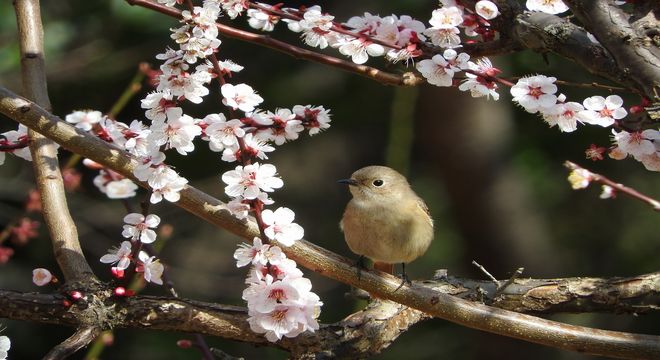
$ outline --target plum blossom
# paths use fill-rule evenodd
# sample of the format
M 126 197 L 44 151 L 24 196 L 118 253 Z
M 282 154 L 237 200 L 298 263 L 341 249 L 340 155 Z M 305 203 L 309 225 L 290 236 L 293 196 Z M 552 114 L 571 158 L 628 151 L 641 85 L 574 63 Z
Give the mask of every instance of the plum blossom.
M 309 135 L 314 135 L 330 127 L 330 123 L 331 121 L 329 111 L 322 106 L 314 107 L 310 105 L 303 106 L 301 105 L 295 105 L 291 111 L 296 115 L 296 119 L 301 120 L 304 127 L 309 130 Z
M 32 159 L 28 144 L 29 138 L 27 134 L 27 127 L 19 123 L 17 130 L 13 130 L 5 132 L 0 135 L 0 145 L 20 144 L 24 144 L 25 146 L 21 148 L 18 148 L 8 151 L 14 155 L 24 159 L 28 161 L 32 161 Z M 0 152 L 0 165 L 4 162 L 5 152 Z
M 140 251 L 139 256 L 138 254 L 139 259 L 142 263 L 139 268 L 139 272 L 143 272 L 144 279 L 148 282 L 151 282 L 160 285 L 164 284 L 161 278 L 164 270 L 164 266 L 153 256 L 150 257 L 146 252 Z
M 604 199 L 616 198 L 616 193 L 614 189 L 610 186 L 606 185 L 602 185 L 601 195 L 600 193 L 599 198 Z
M 119 248 L 109 251 L 109 253 L 104 255 L 100 258 L 100 262 L 107 264 L 116 264 L 116 268 L 120 270 L 126 270 L 130 265 L 131 261 L 130 257 L 132 249 L 131 241 L 123 241 Z
M 337 46 L 340 53 L 346 56 L 350 56 L 352 61 L 357 64 L 362 64 L 366 62 L 370 56 L 376 57 L 384 55 L 385 51 L 384 47 L 378 44 L 371 42 L 364 38 L 350 38 L 348 39 L 342 39 L 334 46 Z
M 158 145 L 166 145 L 166 149 L 173 148 L 182 155 L 187 155 L 187 153 L 194 151 L 193 139 L 201 134 L 202 130 L 195 122 L 193 118 L 187 115 L 170 112 L 167 114 L 173 116 L 168 118 L 167 122 L 158 122 L 153 124 L 148 139 Z
M 632 132 L 622 131 L 617 133 L 615 130 L 612 130 L 613 136 L 619 150 L 627 154 L 629 154 L 638 159 L 645 155 L 651 155 L 659 151 L 655 144 L 660 144 L 660 131 L 652 129 L 647 129 L 647 130 Z
M 245 130 L 242 128 L 243 124 L 239 119 L 234 119 L 227 121 L 224 114 L 208 114 L 202 121 L 208 125 L 204 131 L 209 140 L 210 150 L 218 152 L 229 146 L 238 145 L 238 141 L 237 138 L 245 137 Z
M 254 110 L 256 106 L 263 102 L 263 98 L 256 93 L 249 85 L 243 84 L 234 85 L 232 84 L 224 84 L 221 88 L 221 92 L 223 97 L 222 101 L 224 105 L 246 112 L 250 112 Z
M 243 142 L 243 148 L 241 149 L 238 144 L 234 144 L 224 149 L 222 156 L 222 160 L 228 162 L 233 162 L 239 160 L 243 153 L 251 157 L 264 160 L 269 158 L 266 153 L 274 151 L 274 147 L 269 145 L 265 142 L 254 136 L 252 133 L 245 135 Z
M 268 132 L 259 132 L 259 135 L 265 136 L 265 140 L 273 141 L 277 145 L 281 145 L 290 140 L 294 140 L 298 138 L 300 132 L 304 131 L 304 126 L 302 125 L 302 121 L 294 119 L 297 116 L 288 109 L 277 109 L 275 113 L 268 112 L 264 115 L 269 119 L 270 119 L 271 125 Z
M 556 103 L 557 99 L 556 92 L 558 87 L 554 84 L 556 77 L 549 77 L 542 75 L 520 78 L 517 83 L 511 87 L 510 92 L 513 97 L 513 101 L 518 103 L 528 112 L 535 113 L 544 109 L 552 107 Z
M 242 197 L 237 197 L 228 202 L 225 206 L 225 209 L 229 211 L 233 216 L 240 220 L 247 218 L 250 207 L 248 204 L 244 203 Z
M 453 83 L 453 78 L 454 74 L 467 66 L 467 62 L 469 59 L 469 55 L 465 53 L 457 54 L 457 52 L 452 49 L 446 49 L 442 55 L 438 54 L 434 56 L 430 59 L 426 59 L 418 62 L 416 66 L 417 70 L 426 78 L 429 84 L 440 86 L 451 86 Z
M 265 265 L 268 261 L 266 255 L 271 246 L 267 244 L 262 244 L 262 240 L 258 237 L 254 237 L 252 246 L 246 243 L 240 244 L 238 249 L 234 253 L 233 257 L 237 260 L 236 267 L 243 267 L 250 264 L 263 264 Z
M 154 214 L 150 214 L 145 217 L 144 215 L 137 213 L 130 213 L 125 216 L 123 220 L 126 223 L 123 227 L 122 237 L 129 238 L 134 241 L 138 240 L 144 244 L 148 244 L 154 242 L 156 239 L 156 234 L 154 230 L 160 223 L 160 217 Z
M 565 94 L 560 94 L 557 98 L 558 103 L 548 108 L 544 108 L 542 114 L 544 121 L 550 125 L 550 127 L 557 126 L 563 132 L 574 132 L 577 128 L 577 124 L 579 120 L 577 114 L 584 109 L 581 104 L 574 102 L 565 102 L 566 98 Z
M 92 129 L 93 125 L 99 123 L 103 119 L 103 115 L 100 111 L 86 110 L 79 110 L 65 116 L 65 121 L 75 125 L 75 127 L 85 131 L 88 131 Z
M 582 189 L 588 187 L 590 183 L 593 179 L 592 173 L 585 169 L 573 169 L 568 176 L 568 180 L 574 190 Z
M 36 268 L 32 271 L 33 275 L 32 280 L 35 285 L 40 286 L 44 286 L 48 284 L 53 280 L 53 276 L 49 270 L 42 268 Z
M 275 16 L 272 16 L 258 9 L 248 9 L 247 12 L 248 20 L 248 24 L 253 28 L 258 30 L 270 32 L 274 30 L 275 25 L 279 22 L 279 18 Z
M 579 119 L 583 122 L 594 125 L 599 125 L 605 127 L 613 125 L 615 121 L 623 118 L 627 115 L 627 111 L 623 107 L 623 101 L 621 97 L 617 95 L 611 95 L 606 98 L 599 96 L 593 96 L 584 100 L 583 103 L 585 110 L 578 113 Z
M 570 9 L 560 0 L 527 0 L 526 5 L 527 9 L 531 11 L 537 11 L 546 13 L 551 14 L 557 14 L 565 12 Z
M 182 113 L 182 109 L 176 107 L 176 103 L 169 91 L 165 90 L 166 91 L 158 91 L 150 93 L 143 99 L 141 101 L 141 107 L 146 110 L 145 115 L 147 118 L 155 122 L 162 122 L 166 120 L 168 111 L 171 109 L 175 108 L 177 112 Z
M 498 9 L 496 5 L 491 1 L 478 1 L 475 5 L 475 11 L 478 15 L 487 20 L 490 20 L 498 16 Z
M 11 343 L 10 339 L 6 336 L 0 336 L 0 360 L 6 360 L 8 355 L 8 352 L 11 347 Z
M 262 212 L 262 219 L 266 227 L 264 232 L 269 239 L 275 240 L 285 246 L 291 246 L 294 242 L 303 238 L 304 234 L 304 229 L 299 225 L 293 222 L 295 215 L 293 211 L 285 207 L 280 207 L 274 211 L 267 209 Z
M 163 186 L 157 189 L 154 189 L 150 198 L 150 202 L 153 204 L 159 203 L 163 198 L 170 202 L 175 202 L 179 201 L 180 197 L 180 192 L 184 189 L 188 182 L 188 180 L 180 176 L 174 172 L 174 174 L 169 178 L 167 183 Z
M 283 181 L 278 177 L 276 177 L 276 166 L 269 164 L 265 164 L 261 165 L 257 162 L 244 166 L 238 166 L 233 170 L 227 171 L 222 175 L 222 179 L 227 185 L 224 192 L 231 197 L 240 196 L 250 200 L 256 198 L 261 191 L 267 192 L 271 192 L 283 186 Z
M 134 197 L 138 188 L 130 179 L 125 178 L 121 175 L 109 169 L 101 169 L 98 175 L 93 179 L 93 183 L 99 190 L 111 199 L 121 199 Z

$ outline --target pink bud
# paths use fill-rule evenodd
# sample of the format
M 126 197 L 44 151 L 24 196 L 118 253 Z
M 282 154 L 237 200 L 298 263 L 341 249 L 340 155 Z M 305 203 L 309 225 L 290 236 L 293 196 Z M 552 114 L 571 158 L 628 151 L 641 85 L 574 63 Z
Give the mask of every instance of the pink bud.
M 82 292 L 73 290 L 75 291 L 69 291 L 69 295 L 72 300 L 77 301 L 83 298 L 83 296 Z
M 116 287 L 113 292 L 115 296 L 121 297 L 125 296 L 126 292 L 126 289 L 123 287 Z
M 636 114 L 641 113 L 644 111 L 644 107 L 643 107 L 640 105 L 635 105 L 630 107 L 629 112 L 632 114 Z
M 193 344 L 192 341 L 186 339 L 182 339 L 177 341 L 177 346 L 183 349 L 187 349 L 192 347 Z

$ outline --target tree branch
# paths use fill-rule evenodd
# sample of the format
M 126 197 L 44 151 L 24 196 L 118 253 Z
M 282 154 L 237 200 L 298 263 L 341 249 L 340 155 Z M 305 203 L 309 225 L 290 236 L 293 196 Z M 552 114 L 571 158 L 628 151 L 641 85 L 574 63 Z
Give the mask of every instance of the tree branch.
M 414 86 L 425 82 L 424 78 L 413 72 L 407 72 L 401 75 L 389 73 L 369 66 L 355 64 L 348 61 L 295 46 L 268 36 L 253 33 L 241 30 L 222 24 L 216 24 L 219 32 L 225 36 L 260 45 L 297 58 L 327 65 L 358 74 L 372 79 L 387 85 L 406 86 Z M 125 0 L 131 5 L 135 5 L 150 9 L 169 16 L 179 19 L 181 18 L 181 11 L 149 0 Z
M 660 49 L 646 33 L 637 33 L 628 20 L 631 17 L 611 1 L 595 0 L 567 0 L 566 3 L 585 28 L 589 29 L 599 41 L 609 52 L 617 64 L 619 71 L 634 82 L 637 89 L 647 97 L 655 102 L 660 102 Z M 658 23 L 655 19 L 656 35 L 658 30 Z
M 43 208 L 42 212 L 49 231 L 55 256 L 67 282 L 75 282 L 89 279 L 94 274 L 86 261 L 79 243 L 76 226 L 69 212 L 65 195 L 62 176 L 59 170 L 56 144 L 33 130 L 29 130 L 29 135 L 31 140 L 29 145 L 33 160 L 33 165 Z M 15 5 L 20 46 L 22 75 L 24 92 L 27 97 L 46 108 L 50 108 L 50 103 L 47 91 L 43 49 L 43 33 L 38 0 L 15 0 Z
M 49 353 L 44 356 L 43 360 L 56 360 L 65 359 L 87 345 L 97 337 L 101 333 L 101 329 L 97 327 L 86 327 L 78 330 L 70 337 L 63 342 L 54 347 Z
M 306 241 L 299 241 L 290 247 L 283 247 L 283 251 L 292 259 L 311 270 L 323 275 L 365 290 L 382 298 L 391 300 L 461 325 L 523 340 L 563 349 L 597 355 L 625 358 L 660 358 L 660 336 L 638 335 L 569 325 L 478 304 L 436 291 L 428 287 L 418 285 L 399 287 L 400 279 L 377 271 L 366 271 L 358 278 L 351 261 Z M 40 132 L 69 149 L 104 165 L 126 176 L 133 178 L 131 171 L 136 162 L 125 153 L 90 135 L 76 129 L 38 106 L 0 87 L 0 112 L 13 119 Z M 174 204 L 216 225 L 247 239 L 251 239 L 259 234 L 256 224 L 248 221 L 240 221 L 230 215 L 228 211 L 217 209 L 222 202 L 188 185 L 181 193 L 181 200 Z

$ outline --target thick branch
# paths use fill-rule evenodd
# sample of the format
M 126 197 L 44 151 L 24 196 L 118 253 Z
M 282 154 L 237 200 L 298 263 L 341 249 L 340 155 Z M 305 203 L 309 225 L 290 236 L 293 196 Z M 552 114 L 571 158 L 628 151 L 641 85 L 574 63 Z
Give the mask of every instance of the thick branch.
M 389 73 L 369 66 L 355 64 L 348 61 L 295 46 L 268 36 L 253 33 L 241 30 L 222 24 L 217 23 L 218 32 L 225 36 L 260 45 L 297 58 L 335 67 L 367 77 L 387 85 L 408 86 L 413 86 L 423 83 L 424 79 L 417 74 L 412 72 L 408 72 L 401 75 Z M 125 0 L 131 5 L 135 5 L 150 9 L 175 18 L 181 19 L 181 11 L 157 3 L 149 0 Z
M 362 272 L 361 278 L 357 277 L 352 262 L 306 241 L 300 241 L 292 246 L 283 248 L 289 257 L 306 267 L 327 277 L 361 288 L 381 298 L 392 300 L 430 314 L 465 326 L 558 348 L 598 355 L 626 358 L 660 358 L 660 337 L 648 335 L 638 335 L 573 326 L 474 303 L 441 293 L 430 288 L 418 285 L 399 287 L 400 278 L 374 271 Z M 127 155 L 91 135 L 78 130 L 34 104 L 0 87 L 0 112 L 13 119 L 40 132 L 69 149 L 111 168 L 116 171 L 132 178 L 131 171 L 136 162 Z M 259 234 L 255 224 L 235 219 L 225 210 L 219 211 L 213 207 L 223 203 L 218 200 L 188 185 L 181 193 L 181 200 L 175 204 L 212 223 L 247 239 L 251 239 Z
M 30 145 L 37 186 L 41 195 L 43 215 L 49 231 L 56 259 L 67 281 L 74 282 L 88 279 L 92 272 L 84 257 L 80 246 L 76 227 L 69 212 L 65 195 L 62 177 L 59 169 L 56 144 L 33 130 L 29 130 L 29 135 L 31 140 Z M 50 103 L 47 92 L 43 48 L 43 32 L 40 15 L 39 0 L 16 0 L 15 4 L 20 46 L 22 75 L 24 92 L 27 97 L 46 108 L 50 108 Z
M 623 73 L 636 84 L 635 88 L 649 98 L 656 102 L 660 101 L 660 48 L 644 33 L 637 33 L 628 20 L 631 17 L 612 1 L 594 0 L 567 0 L 566 3 L 585 28 L 589 29 L 610 53 L 617 63 L 619 71 Z M 649 10 L 649 16 L 655 20 L 655 35 L 657 35 L 658 23 L 654 17 L 653 12 Z
M 524 12 L 514 19 L 514 34 L 518 41 L 528 48 L 540 52 L 553 52 L 575 62 L 591 73 L 635 89 L 635 84 L 620 70 L 612 57 L 602 45 L 592 42 L 587 36 L 587 31 L 564 18 L 540 12 Z

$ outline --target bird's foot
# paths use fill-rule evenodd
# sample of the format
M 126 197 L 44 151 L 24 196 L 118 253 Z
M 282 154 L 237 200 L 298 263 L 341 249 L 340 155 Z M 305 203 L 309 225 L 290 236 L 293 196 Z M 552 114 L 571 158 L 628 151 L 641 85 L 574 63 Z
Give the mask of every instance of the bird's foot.
M 400 277 L 402 281 L 401 284 L 393 291 L 395 292 L 397 291 L 404 286 L 404 284 L 412 285 L 412 283 L 405 271 L 405 263 L 402 263 L 402 272 L 400 275 Z
M 365 258 L 362 254 L 355 263 L 354 265 L 356 268 L 357 273 L 358 281 L 361 280 L 361 274 L 363 269 L 367 270 L 365 263 Z

